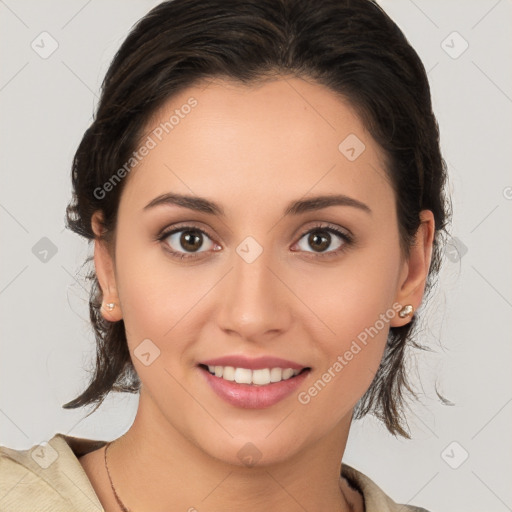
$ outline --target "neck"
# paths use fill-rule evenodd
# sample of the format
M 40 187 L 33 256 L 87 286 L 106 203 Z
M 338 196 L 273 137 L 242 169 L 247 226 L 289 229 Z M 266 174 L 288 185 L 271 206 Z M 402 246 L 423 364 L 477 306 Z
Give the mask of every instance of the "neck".
M 314 511 L 327 510 L 346 512 L 353 509 L 351 505 L 357 497 L 340 478 L 341 461 L 349 431 L 351 417 L 346 418 L 339 427 L 320 440 L 286 459 L 271 464 L 259 465 L 234 465 L 210 456 L 202 450 L 191 440 L 186 438 L 155 410 L 154 404 L 141 393 L 137 415 L 131 429 L 110 445 L 108 452 L 108 465 L 115 489 L 123 504 L 130 510 L 180 510 L 191 511 L 212 510 L 257 512 L 266 509 L 287 512 L 302 510 Z

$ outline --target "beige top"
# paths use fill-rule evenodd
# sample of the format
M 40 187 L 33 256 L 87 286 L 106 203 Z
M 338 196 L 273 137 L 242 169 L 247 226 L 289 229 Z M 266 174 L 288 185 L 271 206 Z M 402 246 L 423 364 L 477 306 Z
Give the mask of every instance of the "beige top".
M 7 512 L 105 512 L 78 458 L 105 445 L 106 441 L 94 440 L 69 436 L 58 433 L 49 442 L 34 446 L 26 450 L 15 450 L 0 445 L 0 511 Z M 369 478 L 346 464 L 342 464 L 341 473 L 364 497 L 366 512 L 429 512 L 424 509 L 395 503 Z

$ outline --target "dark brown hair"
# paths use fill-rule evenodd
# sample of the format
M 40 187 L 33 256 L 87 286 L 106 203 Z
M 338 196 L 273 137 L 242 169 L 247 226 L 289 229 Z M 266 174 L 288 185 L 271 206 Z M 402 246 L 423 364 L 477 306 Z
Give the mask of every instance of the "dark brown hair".
M 186 88 L 208 78 L 218 77 L 244 84 L 252 84 L 271 77 L 288 76 L 302 77 L 327 87 L 347 100 L 356 111 L 385 156 L 389 178 L 395 192 L 401 245 L 406 255 L 420 222 L 418 213 L 423 209 L 433 210 L 436 226 L 433 253 L 426 291 L 430 291 L 441 260 L 441 249 L 450 215 L 449 201 L 445 196 L 446 165 L 440 153 L 438 125 L 432 110 L 429 83 L 422 62 L 399 28 L 375 2 L 370 0 L 173 0 L 160 3 L 135 25 L 113 59 L 102 85 L 101 97 L 93 123 L 86 131 L 74 157 L 72 173 L 73 198 L 67 209 L 68 228 L 90 240 L 94 239 L 91 223 L 92 214 L 99 209 L 103 214 L 107 241 L 112 241 L 120 197 L 126 178 L 105 195 L 96 193 L 128 160 L 142 138 L 150 119 L 169 98 Z M 70 409 L 97 403 L 95 411 L 110 391 L 138 393 L 141 384 L 130 358 L 123 321 L 112 323 L 104 320 L 100 312 L 102 296 L 95 273 L 91 271 L 90 315 L 97 342 L 96 364 L 91 382 L 82 394 L 62 407 Z M 390 329 L 384 356 L 371 386 L 356 406 L 355 418 L 371 412 L 383 421 L 390 432 L 408 437 L 404 415 L 405 391 L 414 392 L 408 381 L 403 359 L 408 346 L 422 348 L 411 336 L 417 320 L 416 314 L 410 323 Z

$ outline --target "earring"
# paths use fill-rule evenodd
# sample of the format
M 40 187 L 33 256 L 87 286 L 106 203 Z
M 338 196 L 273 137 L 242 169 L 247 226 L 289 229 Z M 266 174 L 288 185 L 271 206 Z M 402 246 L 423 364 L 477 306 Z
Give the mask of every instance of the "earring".
M 409 304 L 405 306 L 399 311 L 399 314 L 400 318 L 404 318 L 412 314 L 414 310 L 413 306 Z
M 106 309 L 110 312 L 115 308 L 116 304 L 114 303 L 108 303 L 104 304 L 105 309 Z

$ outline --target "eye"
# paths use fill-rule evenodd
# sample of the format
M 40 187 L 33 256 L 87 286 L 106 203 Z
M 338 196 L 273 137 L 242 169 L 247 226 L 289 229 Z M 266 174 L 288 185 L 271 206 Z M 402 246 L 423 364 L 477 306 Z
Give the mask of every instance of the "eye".
M 214 242 L 208 233 L 199 227 L 191 225 L 185 225 L 166 230 L 156 239 L 163 243 L 166 250 L 173 257 L 182 260 L 201 258 L 201 253 L 221 250 L 220 246 Z M 295 244 L 300 252 L 313 253 L 313 257 L 330 257 L 335 256 L 342 252 L 345 248 L 353 243 L 352 235 L 341 230 L 335 226 L 320 224 L 310 229 L 302 234 L 300 240 Z M 308 246 L 313 248 L 312 252 L 308 250 Z M 292 252 L 297 250 L 292 248 Z
M 193 259 L 199 257 L 199 253 L 207 252 L 209 250 L 218 251 L 221 247 L 217 245 L 204 230 L 194 226 L 180 226 L 162 233 L 157 239 L 165 243 L 166 249 L 172 256 L 181 259 Z
M 352 236 L 345 232 L 333 226 L 320 224 L 305 232 L 297 244 L 300 251 L 317 253 L 320 257 L 324 256 L 328 257 L 336 255 L 343 251 L 345 247 L 353 242 Z M 308 250 L 308 246 L 313 248 L 313 251 Z

